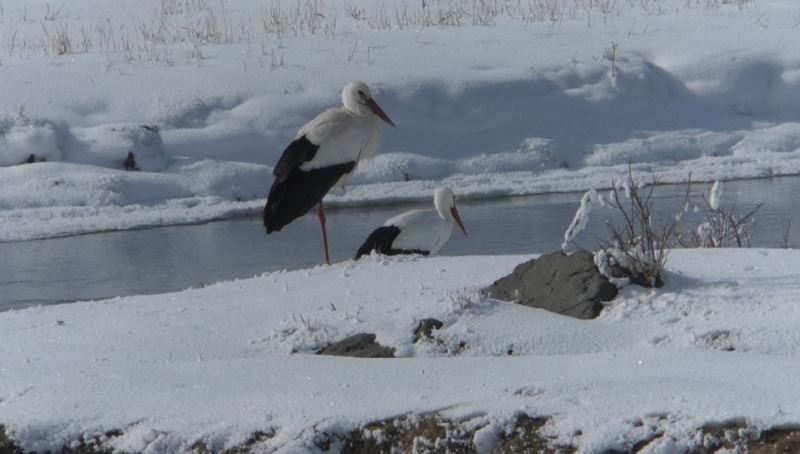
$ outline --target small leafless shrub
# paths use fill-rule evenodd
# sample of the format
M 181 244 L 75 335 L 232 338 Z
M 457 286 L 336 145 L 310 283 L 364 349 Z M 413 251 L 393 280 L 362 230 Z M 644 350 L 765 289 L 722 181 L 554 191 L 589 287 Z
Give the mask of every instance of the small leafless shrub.
M 708 195 L 702 194 L 702 204 L 695 206 L 695 210 L 701 214 L 702 219 L 698 226 L 687 235 L 681 234 L 678 238 L 679 244 L 683 247 L 718 248 L 735 246 L 740 247 L 749 247 L 751 243 L 750 233 L 755 224 L 755 214 L 764 204 L 758 204 L 752 209 L 742 214 L 738 213 L 736 203 L 725 206 L 720 202 L 721 192 L 721 183 L 716 181 Z
M 465 291 L 456 291 L 448 294 L 448 299 L 449 299 L 453 309 L 457 312 L 466 312 L 475 307 L 481 299 L 480 295 L 478 293 Z
M 623 219 L 620 224 L 610 221 L 606 221 L 612 241 L 603 247 L 607 268 L 615 278 L 629 278 L 630 282 L 647 287 L 661 287 L 663 283 L 663 275 L 671 246 L 679 234 L 679 229 L 684 213 L 683 209 L 666 220 L 660 228 L 654 227 L 653 212 L 654 205 L 653 192 L 658 180 L 654 177 L 650 183 L 634 178 L 630 166 L 625 180 L 621 183 L 614 181 L 606 204 Z M 688 201 L 692 180 L 688 183 L 685 197 Z
M 263 30 L 266 35 L 281 38 L 288 35 L 294 36 L 313 35 L 321 34 L 331 36 L 334 32 L 336 24 L 335 15 L 331 13 L 329 17 L 324 14 L 324 4 L 322 0 L 300 0 L 291 8 L 283 8 L 280 1 L 273 0 L 262 19 Z
M 301 314 L 297 314 L 293 313 L 292 316 L 292 320 L 296 323 L 300 325 L 305 332 L 311 332 L 315 330 L 315 323 L 313 323 L 310 317 L 306 316 L 305 317 Z
M 17 46 L 17 42 L 18 30 L 14 29 L 11 33 L 10 36 L 11 36 L 9 40 L 9 57 L 13 57 L 14 52 Z
M 82 26 L 80 32 L 81 36 L 80 45 L 80 50 L 84 53 L 90 52 L 93 48 L 93 40 L 91 34 Z
M 50 47 L 55 54 L 60 56 L 72 53 L 72 42 L 66 25 L 58 22 L 54 23 L 49 29 L 43 21 L 42 28 L 47 38 Z
M 189 58 L 198 62 L 207 58 L 202 49 L 200 40 L 196 40 L 191 42 L 192 46 L 189 52 Z
M 616 72 L 617 52 L 618 44 L 612 41 L 609 47 L 604 51 L 603 58 L 607 60 L 611 63 L 611 75 L 612 79 L 616 78 L 617 70 Z
M 495 18 L 501 14 L 502 8 L 500 2 L 497 0 L 482 0 L 480 1 L 473 2 L 470 14 L 472 18 L 472 25 L 477 26 L 486 26 L 495 24 Z
M 274 48 L 271 48 L 269 53 L 270 59 L 270 69 L 273 70 L 279 67 L 284 66 L 284 54 L 282 53 L 278 56 Z
M 348 16 L 355 20 L 366 20 L 366 8 L 350 4 L 345 6 L 345 11 Z
M 46 11 L 43 19 L 46 21 L 55 21 L 59 19 L 62 11 L 64 7 L 64 3 L 60 4 L 62 5 L 53 11 L 48 1 L 46 4 Z
M 377 10 L 368 22 L 371 28 L 379 30 L 391 30 L 393 27 L 393 23 L 390 15 L 385 5 L 382 4 Z M 409 17 L 402 18 L 402 16 L 398 16 L 399 9 L 395 8 L 395 24 L 396 28 L 403 30 L 407 28 L 410 22 Z M 404 4 L 405 9 L 407 15 L 407 5 Z
M 455 27 L 464 25 L 466 20 L 469 16 L 467 11 L 463 6 L 457 5 L 450 5 L 451 7 L 438 9 L 435 16 L 435 25 L 444 26 L 453 26 Z

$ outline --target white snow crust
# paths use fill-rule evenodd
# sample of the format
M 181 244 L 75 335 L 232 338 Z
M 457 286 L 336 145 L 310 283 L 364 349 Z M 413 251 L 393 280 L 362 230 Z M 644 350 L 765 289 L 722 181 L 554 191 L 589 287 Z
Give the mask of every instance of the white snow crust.
M 665 288 L 652 290 L 628 285 L 596 320 L 579 320 L 479 296 L 477 290 L 507 273 L 529 256 L 491 256 L 384 259 L 375 258 L 289 272 L 277 272 L 175 293 L 41 307 L 0 313 L 0 417 L 9 435 L 27 450 L 59 449 L 63 443 L 118 429 L 124 434 L 107 442 L 123 452 L 185 452 L 199 439 L 215 450 L 242 444 L 254 431 L 275 432 L 257 448 L 272 452 L 312 451 L 321 432 L 345 435 L 366 423 L 408 414 L 434 414 L 486 428 L 475 439 L 483 450 L 520 412 L 550 418 L 543 431 L 557 443 L 571 443 L 585 453 L 607 452 L 664 433 L 646 452 L 678 452 L 698 446 L 697 429 L 707 423 L 741 420 L 758 430 L 800 421 L 798 305 L 800 258 L 795 250 L 673 250 Z M 315 348 L 359 332 L 376 333 L 378 342 L 398 350 L 394 359 L 358 359 L 312 355 Z M 421 318 L 436 317 L 445 325 L 434 333 L 439 342 L 413 343 L 413 330 Z

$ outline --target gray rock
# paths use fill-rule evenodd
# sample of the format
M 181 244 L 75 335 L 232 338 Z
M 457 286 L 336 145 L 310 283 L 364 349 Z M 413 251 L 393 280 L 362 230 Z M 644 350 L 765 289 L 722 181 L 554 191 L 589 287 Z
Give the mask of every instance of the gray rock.
M 395 348 L 382 346 L 375 341 L 376 335 L 368 333 L 361 333 L 349 337 L 335 343 L 329 345 L 316 353 L 322 355 L 343 356 L 369 358 L 390 358 L 394 357 Z
M 443 322 L 433 318 L 427 318 L 420 321 L 417 327 L 414 332 L 415 339 L 414 342 L 417 342 L 423 338 L 432 339 L 432 331 L 435 329 L 439 329 L 443 326 Z
M 560 314 L 581 319 L 597 318 L 603 307 L 602 302 L 612 300 L 617 294 L 617 287 L 601 274 L 594 263 L 592 254 L 587 251 L 580 251 L 568 256 L 559 251 L 518 265 L 511 274 L 498 280 L 486 289 L 485 293 L 490 297 L 543 309 Z

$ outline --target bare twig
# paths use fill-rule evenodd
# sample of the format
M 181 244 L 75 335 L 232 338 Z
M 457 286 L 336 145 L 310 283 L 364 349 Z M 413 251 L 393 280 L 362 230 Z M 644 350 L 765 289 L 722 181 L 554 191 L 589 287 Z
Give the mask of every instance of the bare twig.
M 703 220 L 691 233 L 689 239 L 679 236 L 678 241 L 682 247 L 718 248 L 734 246 L 740 247 L 749 247 L 751 243 L 750 232 L 755 224 L 755 215 L 764 204 L 759 204 L 743 215 L 737 214 L 736 202 L 727 207 L 721 205 L 717 202 L 712 203 L 708 195 L 702 194 L 703 205 L 696 207 L 702 212 Z
M 792 226 L 792 222 L 791 218 L 788 218 L 783 221 L 782 226 L 782 238 L 781 247 L 785 249 L 789 249 L 789 248 L 793 247 L 790 241 L 790 235 Z

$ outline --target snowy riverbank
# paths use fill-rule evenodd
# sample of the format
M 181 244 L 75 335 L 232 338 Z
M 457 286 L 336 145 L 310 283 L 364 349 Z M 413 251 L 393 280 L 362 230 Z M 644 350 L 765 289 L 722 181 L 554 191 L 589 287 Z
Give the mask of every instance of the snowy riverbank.
M 372 259 L 226 282 L 183 292 L 44 307 L 0 313 L 0 420 L 10 437 L 26 449 L 59 449 L 63 444 L 115 430 L 123 434 L 107 439 L 107 446 L 126 451 L 172 452 L 189 449 L 197 440 L 214 449 L 241 445 L 254 433 L 265 433 L 257 446 L 271 451 L 294 452 L 314 447 L 322 433 L 345 435 L 371 422 L 408 414 L 435 414 L 483 428 L 481 446 L 490 446 L 519 412 L 549 419 L 542 432 L 554 443 L 573 445 L 588 453 L 625 448 L 652 437 L 647 453 L 698 447 L 697 429 L 707 424 L 740 421 L 756 430 L 800 422 L 798 309 L 800 257 L 795 250 L 747 250 L 675 250 L 670 257 L 667 286 L 656 291 L 627 286 L 597 320 L 582 321 L 480 297 L 475 291 L 508 272 L 528 256 L 500 256 L 417 259 Z M 398 358 L 373 360 L 313 356 L 312 350 L 358 332 L 375 332 L 379 343 L 396 348 Z M 445 322 L 434 343 L 413 344 L 413 331 L 420 319 L 433 316 Z
M 361 0 L 343 4 L 318 1 L 298 2 L 148 0 L 131 5 L 90 1 L 68 2 L 58 9 L 44 1 L 5 0 L 0 11 L 0 76 L 7 91 L 0 104 L 0 165 L 16 164 L 32 155 L 49 162 L 0 168 L 0 240 L 20 240 L 104 230 L 202 221 L 259 211 L 271 181 L 271 167 L 298 127 L 322 109 L 337 103 L 342 85 L 359 78 L 378 88 L 376 97 L 400 128 L 386 131 L 380 154 L 360 169 L 346 192 L 329 195 L 330 205 L 378 204 L 428 199 L 433 188 L 443 181 L 464 198 L 604 188 L 632 162 L 635 173 L 657 174 L 664 182 L 683 182 L 691 169 L 694 179 L 706 181 L 800 173 L 800 53 L 795 46 L 798 9 L 794 1 L 687 2 L 683 0 L 613 3 L 604 9 L 589 2 L 553 2 L 550 10 L 534 2 L 461 0 L 394 5 Z M 127 151 L 136 151 L 141 172 L 121 171 Z

